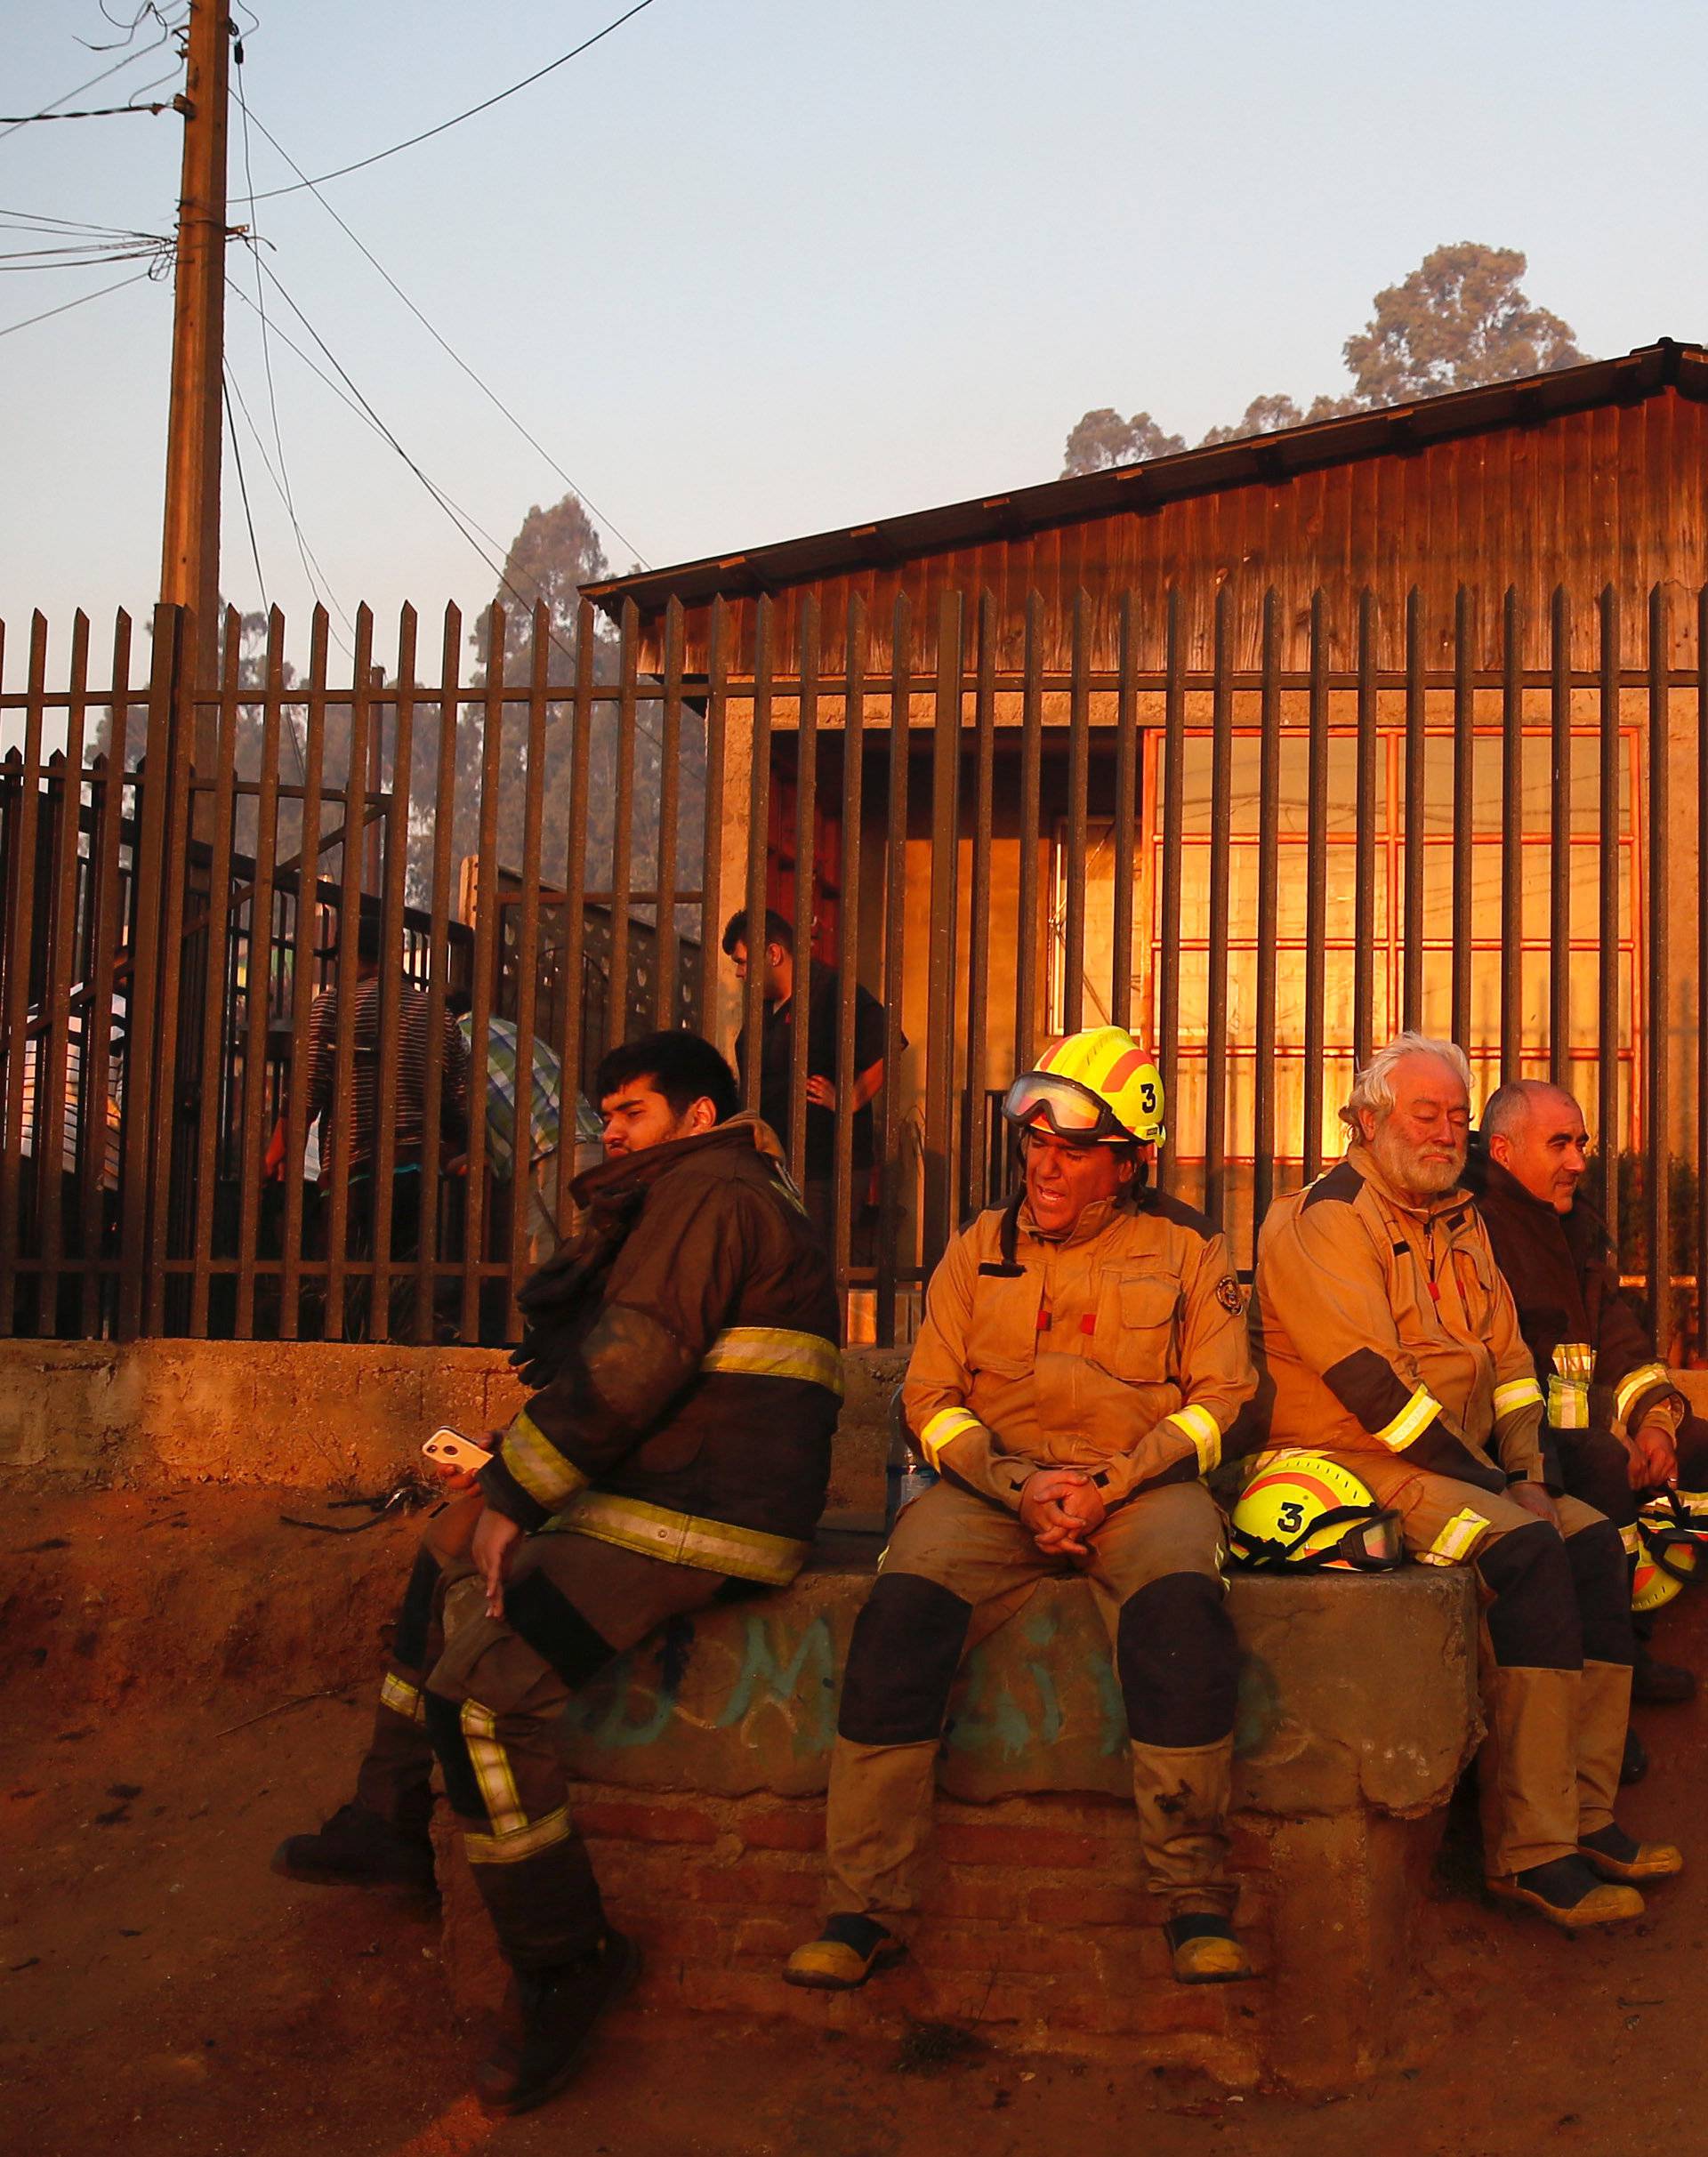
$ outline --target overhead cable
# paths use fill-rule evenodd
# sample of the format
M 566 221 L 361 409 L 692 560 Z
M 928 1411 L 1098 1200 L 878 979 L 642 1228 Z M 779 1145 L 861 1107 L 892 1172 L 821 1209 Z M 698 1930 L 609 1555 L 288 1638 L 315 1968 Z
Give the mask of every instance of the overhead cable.
M 0 327 L 0 336 L 4 336 L 81 306 L 141 281 L 148 281 L 151 273 L 144 270 L 109 286 L 84 294 L 62 304 L 17 322 Z

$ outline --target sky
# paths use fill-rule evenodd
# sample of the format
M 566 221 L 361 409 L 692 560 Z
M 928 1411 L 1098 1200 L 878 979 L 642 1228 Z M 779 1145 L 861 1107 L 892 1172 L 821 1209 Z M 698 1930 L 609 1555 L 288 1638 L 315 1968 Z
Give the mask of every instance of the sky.
M 1373 296 L 1440 243 L 1470 239 L 1525 251 L 1530 298 L 1566 317 L 1589 354 L 1708 334 L 1708 270 L 1696 190 L 1708 12 L 1696 4 L 1438 0 L 1427 9 L 1338 0 L 1156 6 L 1122 0 L 655 1 L 590 51 L 490 110 L 320 190 L 457 357 L 436 344 L 310 191 L 247 200 L 296 177 L 262 128 L 311 177 L 388 148 L 539 69 L 620 14 L 632 0 L 513 0 L 483 10 L 439 0 L 238 0 L 249 137 L 233 101 L 230 215 L 257 240 L 230 247 L 230 279 L 254 302 L 259 257 L 270 333 L 235 294 L 228 298 L 229 379 L 241 406 L 234 432 L 256 532 L 252 550 L 228 439 L 222 584 L 234 604 L 282 606 L 299 656 L 317 588 L 342 623 L 366 600 L 388 654 L 398 606 L 482 608 L 522 517 L 575 486 L 597 515 L 613 570 L 668 564 L 1054 478 L 1068 431 L 1086 408 L 1146 409 L 1191 441 L 1269 390 L 1309 398 L 1347 386 L 1339 348 L 1368 318 Z M 118 606 L 143 613 L 157 594 L 171 320 L 170 278 L 139 282 L 9 334 L 10 327 L 143 267 L 18 268 L 0 286 L 0 617 L 9 627 L 4 686 L 19 687 L 28 616 L 41 608 L 61 652 L 79 606 L 105 637 Z M 173 114 L 0 126 L 0 202 L 14 211 L 169 235 L 175 211 L 182 125 Z M 120 58 L 134 1 L 50 0 L 0 24 L 0 104 L 31 114 Z M 472 546 L 399 455 L 310 373 L 278 332 L 344 371 L 415 463 L 488 536 Z M 71 105 L 172 96 L 174 62 L 145 16 L 131 64 Z M 505 404 L 542 447 L 519 434 L 455 359 Z

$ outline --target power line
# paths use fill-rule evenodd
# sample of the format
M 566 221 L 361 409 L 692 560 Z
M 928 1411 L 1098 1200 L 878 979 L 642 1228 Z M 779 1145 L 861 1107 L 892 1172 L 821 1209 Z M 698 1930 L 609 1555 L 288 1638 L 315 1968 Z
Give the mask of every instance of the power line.
M 85 304 L 107 294 L 150 278 L 150 271 L 144 270 L 109 286 L 86 294 L 56 307 L 0 328 L 0 336 L 4 336 Z
M 506 89 L 435 126 L 363 159 L 309 180 L 273 190 L 255 199 L 271 199 L 350 174 L 425 141 L 487 110 L 536 83 L 600 43 L 652 4 L 652 0 L 637 0 L 637 4 L 568 52 Z
M 303 183 L 381 278 L 457 366 L 462 370 L 600 522 L 645 568 L 650 567 L 639 547 L 617 527 L 488 385 L 456 351 L 320 192 L 318 183 L 303 178 Z M 301 174 L 301 168 L 257 116 L 254 124 L 292 169 Z M 246 172 L 247 168 L 246 129 L 249 112 L 244 104 L 246 129 Z M 268 197 L 255 197 L 251 180 L 250 203 Z M 239 102 L 243 104 L 239 76 Z
M 231 406 L 230 373 L 228 368 L 222 374 L 222 388 L 228 427 L 230 431 L 234 461 L 263 612 L 270 611 L 264 573 L 262 569 L 256 535 Z
M 0 116 L 0 125 L 9 132 L 24 125 L 51 121 L 76 120 L 133 114 L 155 116 L 172 109 L 172 100 L 141 105 L 131 104 L 117 107 L 49 112 L 45 111 L 26 116 Z
M 279 478 L 268 457 L 264 441 L 248 407 L 235 373 L 227 368 L 227 381 L 249 430 L 264 468 L 281 498 L 308 565 L 308 582 L 318 603 L 327 607 L 329 615 L 334 610 L 354 634 L 354 624 L 332 589 L 331 583 L 306 540 Z M 334 627 L 332 632 L 347 652 L 352 652 L 352 647 Z M 253 307 L 234 282 L 230 289 Z M 302 761 L 301 747 L 298 744 L 298 760 Z
M 128 52 L 86 81 L 59 95 L 36 113 L 5 124 L 0 141 L 18 127 L 44 117 L 53 117 L 56 109 L 155 51 L 168 40 L 170 29 L 162 18 L 161 35 L 148 44 Z M 149 6 L 141 12 L 131 27 L 131 36 L 147 14 L 158 12 Z

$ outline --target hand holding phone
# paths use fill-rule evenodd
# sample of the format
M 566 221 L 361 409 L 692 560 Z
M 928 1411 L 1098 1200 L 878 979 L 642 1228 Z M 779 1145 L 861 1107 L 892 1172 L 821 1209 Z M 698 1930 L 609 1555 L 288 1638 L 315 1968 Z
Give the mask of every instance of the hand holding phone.
M 472 1440 L 451 1427 L 440 1427 L 423 1444 L 423 1453 L 453 1490 L 471 1489 L 475 1477 L 486 1466 L 490 1456 L 490 1441 Z

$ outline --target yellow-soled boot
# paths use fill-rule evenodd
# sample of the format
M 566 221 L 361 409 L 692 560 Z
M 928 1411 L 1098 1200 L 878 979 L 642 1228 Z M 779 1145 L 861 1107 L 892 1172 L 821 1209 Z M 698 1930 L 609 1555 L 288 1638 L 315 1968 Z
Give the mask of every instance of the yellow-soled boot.
M 1673 1845 L 1638 1841 L 1615 1823 L 1591 1835 L 1580 1839 L 1578 1851 L 1602 1879 L 1631 1885 L 1673 1877 L 1684 1870 L 1683 1855 Z
M 794 1951 L 786 1961 L 783 1974 L 785 1982 L 802 1988 L 839 1991 L 858 1988 L 875 1970 L 891 1966 L 906 1954 L 906 1944 L 874 1920 L 860 1914 L 842 1912 L 829 1917 L 819 1937 Z
M 1646 1905 L 1633 1887 L 1602 1882 L 1593 1870 L 1589 1857 L 1574 1855 L 1550 1861 L 1509 1874 L 1488 1877 L 1485 1884 L 1494 1895 L 1529 1907 L 1567 1933 L 1640 1917 Z
M 1172 1952 L 1172 1973 L 1177 1982 L 1194 1984 L 1237 1982 L 1251 1978 L 1254 1972 L 1226 1916 L 1194 1912 L 1168 1920 L 1163 1929 Z

